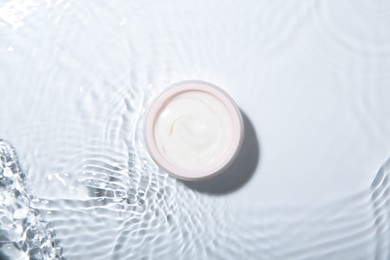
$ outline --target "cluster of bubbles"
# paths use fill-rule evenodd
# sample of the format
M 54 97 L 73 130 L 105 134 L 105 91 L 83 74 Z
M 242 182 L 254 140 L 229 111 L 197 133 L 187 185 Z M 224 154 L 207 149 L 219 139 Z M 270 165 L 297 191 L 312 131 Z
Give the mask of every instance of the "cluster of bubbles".
M 0 139 L 0 259 L 61 259 L 61 249 L 58 245 L 53 231 L 43 217 L 41 212 L 32 207 L 32 203 L 38 200 L 28 193 L 26 173 L 22 170 L 18 162 L 17 156 L 11 145 L 5 141 Z

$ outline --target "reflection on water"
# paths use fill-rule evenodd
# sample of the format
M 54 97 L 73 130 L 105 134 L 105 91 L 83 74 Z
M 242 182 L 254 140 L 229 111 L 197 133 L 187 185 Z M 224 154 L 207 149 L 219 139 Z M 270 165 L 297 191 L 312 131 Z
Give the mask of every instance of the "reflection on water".
M 40 211 L 36 209 L 32 206 L 32 202 L 39 202 L 39 199 L 32 197 L 27 188 L 27 178 L 25 173 L 20 167 L 17 156 L 13 148 L 6 142 L 0 139 L 0 250 L 0 259 L 61 259 L 61 250 L 55 237 L 55 234 L 49 223 L 45 220 Z
M 389 224 L 390 226 L 390 221 L 389 186 L 390 162 L 390 158 L 380 169 L 374 180 L 372 184 L 371 191 L 371 203 L 374 217 L 373 221 L 375 229 L 376 247 L 376 259 L 389 259 L 390 255 L 390 231 Z
M 371 183 L 379 162 L 390 152 L 384 140 L 390 139 L 389 107 L 390 89 L 390 45 L 388 1 L 343 0 L 337 1 L 240 1 L 236 0 L 222 1 L 121 1 L 117 0 L 101 2 L 63 0 L 59 1 L 7 0 L 0 4 L 0 137 L 10 141 L 18 152 L 22 169 L 12 147 L 5 141 L 0 141 L 0 258 L 6 258 L 127 259 L 389 259 L 389 235 L 388 175 L 389 163 L 385 163 Z M 189 185 L 170 177 L 153 163 L 146 151 L 142 131 L 145 113 L 152 100 L 167 84 L 184 79 L 200 79 L 215 83 L 231 94 L 247 116 L 248 134 L 244 151 L 228 173 L 208 182 Z
M 317 206 L 309 210 L 302 208 L 278 209 L 265 208 L 258 212 L 251 212 L 251 216 L 266 216 L 260 219 L 238 215 L 241 221 L 226 215 L 223 209 L 211 208 L 191 192 L 182 193 L 183 184 L 168 177 L 153 166 L 140 163 L 140 157 L 134 155 L 131 160 L 130 181 L 131 185 L 127 188 L 127 194 L 118 193 L 114 184 L 108 185 L 97 175 L 96 180 L 100 179 L 105 184 L 98 187 L 87 186 L 91 199 L 87 200 L 44 200 L 32 197 L 28 190 L 28 180 L 19 163 L 13 148 L 6 141 L 0 141 L 0 155 L 1 161 L 0 174 L 1 199 L 0 208 L 1 240 L 0 246 L 2 259 L 21 259 L 28 256 L 32 259 L 60 259 L 62 250 L 55 236 L 55 232 L 60 234 L 61 243 L 68 246 L 64 249 L 68 258 L 79 258 L 85 255 L 92 257 L 134 258 L 179 257 L 184 255 L 219 258 L 237 258 L 244 255 L 249 256 L 262 255 L 261 259 L 305 258 L 303 259 L 336 258 L 345 254 L 345 250 L 357 248 L 373 242 L 373 253 L 377 259 L 389 259 L 389 180 L 390 160 L 383 165 L 376 175 L 370 187 L 352 196 L 327 205 Z M 150 172 L 150 177 L 136 176 L 138 172 Z M 115 178 L 109 177 L 106 183 L 115 182 Z M 110 174 L 106 168 L 97 172 Z M 174 196 L 175 191 L 182 194 L 180 198 Z M 295 237 L 295 243 L 291 244 L 290 236 Z M 288 211 L 295 212 L 295 215 L 285 215 Z M 85 247 L 89 248 L 88 253 L 82 251 Z M 43 218 L 41 211 L 48 214 Z M 224 222 L 218 221 L 225 215 Z

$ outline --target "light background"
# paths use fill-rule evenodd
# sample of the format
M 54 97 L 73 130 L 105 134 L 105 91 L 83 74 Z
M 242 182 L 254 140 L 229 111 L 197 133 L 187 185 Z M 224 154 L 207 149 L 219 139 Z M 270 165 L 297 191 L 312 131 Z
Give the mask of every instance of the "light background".
M 388 259 L 389 238 L 387 183 L 377 187 L 373 181 L 390 154 L 390 2 L 382 0 L 300 1 L 175 1 L 64 1 L 10 0 L 0 2 L 0 137 L 12 143 L 29 178 L 29 190 L 36 198 L 48 200 L 32 205 L 40 210 L 55 232 L 66 259 L 157 259 Z M 227 178 L 202 186 L 186 184 L 171 178 L 157 168 L 146 153 L 142 137 L 142 123 L 149 100 L 170 83 L 186 79 L 198 79 L 212 82 L 228 92 L 246 115 L 256 134 L 259 160 L 253 165 L 242 164 L 235 172 L 238 176 L 248 168 L 256 170 L 236 185 Z M 386 194 L 376 198 L 376 189 Z

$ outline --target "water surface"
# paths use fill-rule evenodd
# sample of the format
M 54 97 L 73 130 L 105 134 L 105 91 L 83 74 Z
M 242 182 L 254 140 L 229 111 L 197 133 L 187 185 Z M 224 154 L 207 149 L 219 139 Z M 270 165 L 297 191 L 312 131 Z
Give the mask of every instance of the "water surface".
M 8 0 L 0 2 L 0 139 L 0 189 L 0 258 L 87 259 L 389 259 L 388 159 L 390 154 L 390 6 L 387 1 L 350 0 L 334 1 L 311 0 L 307 1 L 137 1 Z M 253 165 L 237 167 L 223 179 L 200 185 L 189 185 L 170 177 L 155 165 L 145 150 L 142 129 L 145 112 L 153 97 L 170 83 L 186 79 L 199 79 L 209 81 L 225 89 L 236 101 L 247 118 L 257 147 L 250 147 Z M 236 186 L 234 174 L 248 176 Z

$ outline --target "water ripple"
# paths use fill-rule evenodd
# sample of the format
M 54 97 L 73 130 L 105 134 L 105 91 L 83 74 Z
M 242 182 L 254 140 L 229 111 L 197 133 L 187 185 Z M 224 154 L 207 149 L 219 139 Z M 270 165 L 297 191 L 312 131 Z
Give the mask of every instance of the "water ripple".
M 370 18 L 384 18 L 390 15 L 390 5 L 389 1 L 383 0 L 370 1 L 366 0 L 351 0 L 351 2 L 358 12 L 362 13 L 361 14 Z
M 357 190 L 358 174 L 348 182 L 352 194 L 339 195 L 334 187 L 340 180 L 329 180 L 325 195 L 336 199 L 327 203 L 320 202 L 304 206 L 299 204 L 300 194 L 293 193 L 288 204 L 277 199 L 288 193 L 275 184 L 285 181 L 305 189 L 324 175 L 339 176 L 346 179 L 354 174 L 345 172 L 345 161 L 353 161 L 357 143 L 374 143 L 378 146 L 359 146 L 363 152 L 372 151 L 387 139 L 390 128 L 388 121 L 388 89 L 390 58 L 387 5 L 384 1 L 347 0 L 337 1 L 172 1 L 168 3 L 156 1 L 28 1 L 10 0 L 0 6 L 0 66 L 1 70 L 0 135 L 13 141 L 27 171 L 21 171 L 19 164 L 12 163 L 16 186 L 3 185 L 9 182 L 10 166 L 0 168 L 1 199 L 0 204 L 0 258 L 52 253 L 70 259 L 349 259 L 353 256 L 358 259 L 389 259 L 388 162 L 383 166 L 370 186 Z M 176 180 L 157 167 L 146 152 L 142 128 L 146 112 L 152 98 L 170 82 L 188 78 L 198 78 L 215 82 L 233 94 L 244 110 L 252 114 L 254 124 L 264 142 L 264 158 L 258 172 L 244 188 L 220 197 L 203 193 Z M 6 143 L 1 143 L 2 163 L 7 153 L 16 162 L 13 151 Z M 308 164 L 310 177 L 298 172 Z M 33 245 L 31 227 L 39 233 Z M 298 152 L 302 144 L 307 145 L 307 154 Z M 283 149 L 294 151 L 286 157 L 281 156 Z M 278 169 L 286 169 L 286 175 L 281 175 Z M 285 163 L 293 167 L 278 168 Z M 43 245 L 44 241 L 50 241 L 51 245 Z
M 335 71 L 338 73 L 346 73 L 361 78 L 369 77 L 375 79 L 388 77 L 387 69 L 390 64 L 390 46 L 386 43 L 388 23 L 380 20 L 373 22 L 362 19 L 354 9 L 350 1 L 331 2 L 327 1 L 316 1 L 313 9 L 309 14 L 305 25 L 299 32 L 299 39 L 300 47 L 303 52 L 303 56 L 307 56 L 312 62 L 321 62 L 327 69 L 327 71 Z
M 61 249 L 58 244 L 54 231 L 45 220 L 41 212 L 32 206 L 32 202 L 38 200 L 30 195 L 26 187 L 27 179 L 26 175 L 19 165 L 17 156 L 13 148 L 6 142 L 0 139 L 0 232 L 0 255 L 1 259 L 61 259 Z

